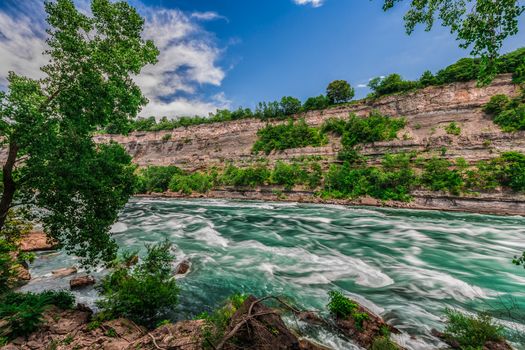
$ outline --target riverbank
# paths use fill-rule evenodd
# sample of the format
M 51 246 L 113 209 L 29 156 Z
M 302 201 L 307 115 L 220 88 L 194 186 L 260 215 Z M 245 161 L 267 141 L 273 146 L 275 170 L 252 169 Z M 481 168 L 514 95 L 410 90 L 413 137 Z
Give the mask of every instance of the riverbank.
M 327 204 L 395 208 L 404 209 L 461 212 L 508 216 L 525 216 L 525 194 L 520 194 L 508 191 L 495 191 L 491 193 L 481 193 L 469 196 L 463 195 L 454 196 L 448 193 L 418 190 L 412 193 L 413 198 L 410 202 L 392 201 L 383 201 L 368 197 L 356 199 L 329 199 L 316 196 L 314 192 L 306 190 L 294 190 L 286 191 L 281 187 L 268 186 L 266 187 L 241 189 L 237 188 L 227 188 L 211 190 L 205 194 L 197 193 L 187 194 L 171 192 L 143 194 L 135 195 L 139 198 L 165 198 L 192 199 L 201 198 L 285 202 L 290 202 L 320 204 Z

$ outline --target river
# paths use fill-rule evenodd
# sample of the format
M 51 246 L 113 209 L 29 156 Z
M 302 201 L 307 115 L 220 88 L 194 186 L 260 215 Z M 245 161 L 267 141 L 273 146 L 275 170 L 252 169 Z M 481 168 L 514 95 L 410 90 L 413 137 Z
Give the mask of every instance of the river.
M 286 296 L 305 309 L 326 310 L 327 291 L 337 289 L 367 306 L 404 332 L 397 340 L 411 349 L 428 349 L 440 345 L 430 334 L 432 328 L 443 329 L 441 317 L 446 306 L 468 312 L 489 311 L 510 329 L 524 331 L 524 325 L 505 314 L 506 307 L 525 310 L 525 269 L 511 265 L 512 257 L 525 249 L 525 217 L 502 217 L 472 214 L 303 204 L 220 200 L 170 200 L 141 198 L 130 201 L 111 231 L 122 249 L 143 249 L 144 245 L 168 239 L 174 243 L 177 260 L 189 259 L 192 264 L 190 273 L 179 281 L 181 292 L 177 318 L 182 319 L 213 308 L 233 292 L 243 292 L 261 296 L 270 294 Z M 22 289 L 35 291 L 50 288 L 67 288 L 68 278 L 56 279 L 51 276 L 51 270 L 74 265 L 77 259 L 60 252 L 41 253 L 30 269 L 34 279 Z M 310 336 L 336 349 L 346 349 L 355 347 L 329 331 L 314 331 Z M 79 301 L 92 305 L 96 297 L 95 289 L 75 293 Z M 519 339 L 516 335 L 513 343 L 519 347 Z M 94 273 L 99 277 L 104 271 Z

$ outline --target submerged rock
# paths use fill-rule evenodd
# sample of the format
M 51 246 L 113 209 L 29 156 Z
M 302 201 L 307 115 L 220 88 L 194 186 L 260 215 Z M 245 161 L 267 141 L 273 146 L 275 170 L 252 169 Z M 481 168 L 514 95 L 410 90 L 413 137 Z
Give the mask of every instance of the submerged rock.
M 77 269 L 74 267 L 68 267 L 70 268 L 65 268 L 59 269 L 52 271 L 52 275 L 56 278 L 68 276 L 73 274 L 77 273 Z
M 187 260 L 183 260 L 182 262 L 178 264 L 175 270 L 175 274 L 177 275 L 181 275 L 186 274 L 189 270 L 191 265 L 189 261 Z
M 95 284 L 96 281 L 94 277 L 89 275 L 84 275 L 86 276 L 81 276 L 73 278 L 70 281 L 70 287 L 73 291 L 73 289 L 78 289 L 86 287 Z

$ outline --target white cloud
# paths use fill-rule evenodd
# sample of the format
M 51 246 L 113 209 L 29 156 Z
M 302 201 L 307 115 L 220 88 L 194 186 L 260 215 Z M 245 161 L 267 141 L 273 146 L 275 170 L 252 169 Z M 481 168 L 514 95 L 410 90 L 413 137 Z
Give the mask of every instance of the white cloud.
M 142 117 L 152 115 L 173 117 L 181 115 L 206 115 L 217 108 L 227 108 L 230 103 L 226 98 L 218 99 L 216 95 L 208 98 L 202 97 L 201 88 L 207 85 L 220 87 L 225 75 L 225 70 L 216 63 L 223 52 L 216 44 L 212 35 L 200 27 L 196 21 L 201 20 L 211 20 L 213 12 L 187 14 L 179 10 L 149 7 L 138 1 L 131 0 L 133 4 L 145 18 L 145 26 L 144 37 L 153 40 L 160 51 L 158 63 L 144 68 L 141 74 L 134 78 L 150 102 L 141 113 Z M 0 88 L 5 89 L 7 72 L 11 71 L 34 78 L 41 78 L 44 74 L 38 69 L 47 62 L 47 58 L 41 54 L 45 49 L 45 14 L 40 0 L 26 0 L 22 2 L 23 6 L 14 0 L 7 0 L 7 5 L 0 13 Z M 89 11 L 88 0 L 76 0 L 83 12 Z M 176 97 L 183 93 L 186 97 Z
M 322 6 L 324 2 L 324 0 L 293 0 L 294 3 L 300 5 L 310 5 L 315 8 L 318 7 Z
M 358 83 L 357 88 L 366 88 L 367 86 L 367 84 L 359 84 Z
M 205 21 L 210 21 L 220 19 L 222 19 L 228 22 L 228 21 L 227 17 L 221 15 L 216 12 L 211 11 L 208 11 L 204 12 L 194 12 L 191 14 L 191 18 L 194 18 L 198 20 Z

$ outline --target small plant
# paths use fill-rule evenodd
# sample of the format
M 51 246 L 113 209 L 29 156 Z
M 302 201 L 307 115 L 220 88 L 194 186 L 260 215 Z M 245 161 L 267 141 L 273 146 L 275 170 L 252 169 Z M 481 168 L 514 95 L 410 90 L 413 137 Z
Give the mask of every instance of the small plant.
M 172 322 L 170 320 L 166 319 L 164 320 L 163 320 L 157 323 L 156 328 L 162 327 L 163 326 L 168 325 Z
M 166 142 L 170 140 L 171 140 L 172 135 L 170 134 L 166 134 L 164 135 L 163 135 L 161 140 L 164 142 Z
M 354 320 L 356 327 L 358 330 L 362 330 L 363 328 L 363 323 L 365 320 L 369 320 L 369 315 L 366 313 L 361 313 L 355 312 L 351 315 Z
M 498 342 L 503 340 L 503 327 L 495 323 L 491 317 L 485 313 L 481 313 L 476 316 L 470 316 L 455 310 L 449 309 L 445 310 L 446 324 L 444 335 L 445 339 L 456 342 L 460 345 L 461 349 L 480 349 L 489 341 L 494 341 Z
M 109 337 L 116 338 L 118 335 L 114 328 L 108 328 L 105 333 L 106 336 Z
M 371 348 L 371 350 L 398 350 L 400 349 L 398 345 L 391 341 L 389 337 L 385 336 L 381 336 L 383 337 L 379 337 L 375 338 Z
M 452 122 L 446 126 L 445 129 L 446 133 L 452 135 L 456 135 L 456 136 L 461 134 L 461 128 L 454 122 Z
M 101 325 L 102 324 L 100 320 L 94 320 L 90 322 L 89 322 L 87 326 L 87 330 L 90 331 L 92 331 L 99 328 Z
M 416 123 L 414 126 L 414 129 L 418 130 L 422 128 L 422 125 L 420 123 Z
M 484 140 L 483 143 L 483 147 L 488 148 L 492 145 L 492 141 L 490 140 Z
M 0 333 L 11 339 L 21 336 L 27 335 L 38 329 L 42 321 L 42 314 L 49 306 L 53 305 L 63 309 L 68 309 L 74 306 L 74 297 L 70 292 L 62 291 L 46 291 L 41 293 L 26 293 L 8 292 L 1 296 L 0 301 L 0 318 L 6 322 L 0 327 Z
M 348 317 L 353 314 L 356 309 L 357 311 L 358 305 L 346 297 L 340 292 L 335 290 L 329 292 L 329 299 L 328 308 L 331 313 L 338 318 L 342 318 L 344 319 Z
M 177 304 L 179 290 L 173 277 L 172 261 L 175 259 L 171 253 L 171 243 L 167 241 L 146 247 L 147 251 L 146 257 L 132 269 L 124 264 L 118 266 L 103 279 L 98 289 L 103 298 L 96 303 L 101 309 L 101 313 L 105 319 L 124 317 L 128 318 L 141 325 L 152 328 L 161 320 L 165 319 L 168 314 L 173 311 Z
M 67 335 L 62 341 L 63 344 L 65 345 L 69 345 L 73 342 L 74 338 L 72 335 Z

